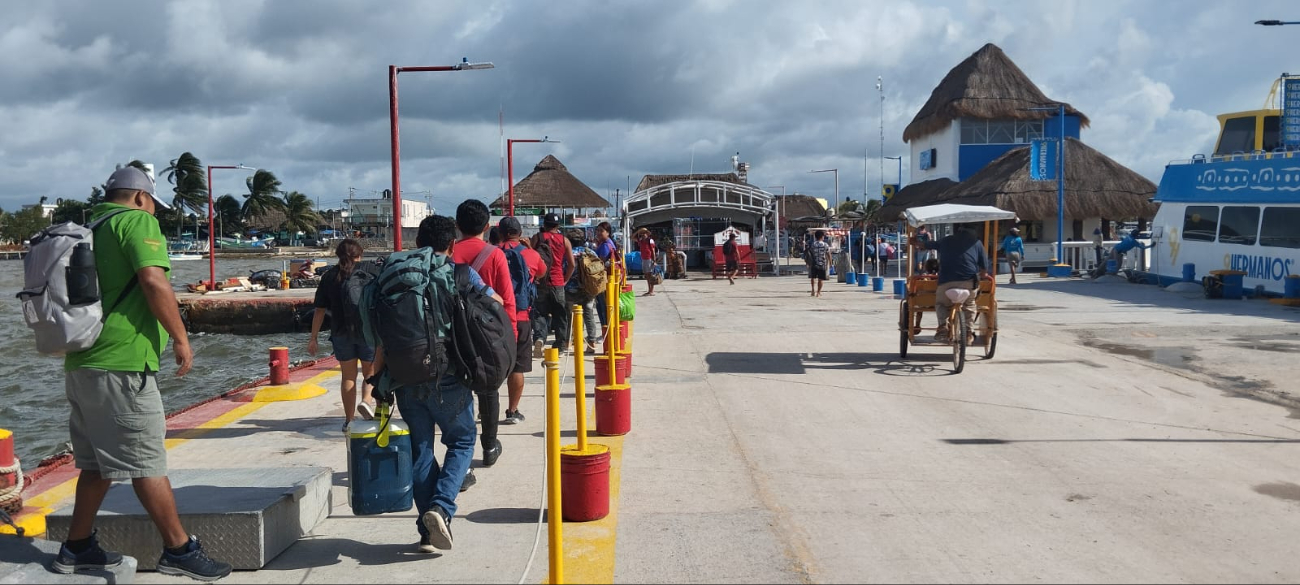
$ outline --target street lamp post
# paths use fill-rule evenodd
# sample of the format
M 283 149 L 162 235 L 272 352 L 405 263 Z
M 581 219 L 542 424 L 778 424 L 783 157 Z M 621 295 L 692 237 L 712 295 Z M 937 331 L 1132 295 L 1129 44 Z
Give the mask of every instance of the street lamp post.
M 781 260 L 780 247 L 781 238 L 780 219 L 780 205 L 781 201 L 777 201 L 774 206 L 775 224 L 774 232 L 775 252 L 773 257 L 774 267 L 774 274 L 780 277 L 780 264 Z M 786 187 L 782 185 L 775 186 L 767 187 L 769 189 L 774 189 L 778 187 L 782 189 L 782 202 L 786 195 Z
M 1271 26 L 1293 25 L 1300 24 L 1300 21 L 1292 21 L 1270 20 L 1260 20 L 1255 22 L 1256 25 Z
M 819 173 L 830 172 L 834 173 L 835 179 L 835 192 L 834 198 L 835 202 L 833 210 L 837 213 L 838 211 L 839 200 L 838 195 L 838 168 L 828 169 L 808 171 L 811 173 Z
M 253 168 L 239 164 L 237 165 L 207 165 L 208 201 L 208 214 L 209 248 L 208 252 L 210 263 L 210 278 L 206 286 L 209 291 L 215 289 L 215 236 L 212 229 L 214 221 L 214 202 L 212 184 L 212 170 L 217 169 L 239 169 L 252 170 L 257 171 Z
M 400 252 L 402 248 L 401 241 L 401 202 L 400 179 L 400 153 L 398 123 L 398 92 L 397 75 L 402 72 L 451 71 L 486 69 L 495 68 L 491 62 L 483 63 L 468 63 L 467 58 L 463 58 L 461 63 L 451 66 L 419 66 L 409 67 L 389 66 L 390 127 L 391 141 L 392 195 L 393 214 L 394 250 Z
M 514 193 L 513 168 L 512 148 L 514 143 L 558 143 L 561 141 L 551 141 L 547 135 L 542 139 L 507 139 L 508 192 L 507 199 L 507 216 L 515 216 L 514 207 L 515 202 Z
M 1057 200 L 1058 207 L 1057 238 L 1057 263 L 1064 263 L 1063 245 L 1064 237 L 1064 186 L 1066 137 L 1065 136 L 1065 103 L 1057 103 L 1056 106 L 1024 108 L 1029 111 L 1056 111 L 1060 122 L 1060 131 L 1057 162 L 1058 195 Z

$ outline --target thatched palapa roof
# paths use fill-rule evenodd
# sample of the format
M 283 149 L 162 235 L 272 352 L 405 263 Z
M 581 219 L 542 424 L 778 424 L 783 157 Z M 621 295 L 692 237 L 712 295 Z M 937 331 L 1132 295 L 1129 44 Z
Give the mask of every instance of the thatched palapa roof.
M 1065 157 L 1065 217 L 1075 219 L 1093 218 L 1122 219 L 1154 217 L 1157 206 L 1149 201 L 1156 193 L 1156 184 L 1076 139 L 1070 138 L 1067 142 Z M 1057 181 L 1032 181 L 1029 175 L 1030 148 L 1022 147 L 1009 151 L 966 180 L 937 194 L 936 200 L 913 204 L 954 203 L 977 205 L 989 205 L 1016 212 L 1021 220 L 1044 220 L 1057 218 Z
M 710 181 L 734 183 L 743 185 L 747 183 L 740 180 L 736 173 L 697 173 L 686 175 L 645 175 L 635 188 L 637 192 L 669 183 L 687 181 Z
M 909 142 L 948 127 L 953 120 L 962 118 L 1034 120 L 1052 118 L 1055 112 L 1041 111 L 1025 111 L 1024 108 L 1055 105 L 999 47 L 990 42 L 953 68 L 933 91 L 929 99 L 905 129 L 902 140 Z M 1088 117 L 1067 104 L 1066 113 L 1078 116 L 1082 128 L 1089 125 Z
M 901 189 L 877 210 L 873 218 L 876 222 L 887 223 L 896 221 L 901 214 L 909 208 L 932 204 L 947 190 L 959 183 L 947 178 L 939 178 L 905 186 Z
M 604 208 L 609 206 L 609 202 L 568 172 L 566 167 L 552 155 L 547 155 L 535 167 L 532 173 L 514 185 L 515 207 L 568 208 Z M 489 206 L 500 209 L 506 206 L 507 195 L 503 194 Z
M 783 196 L 774 196 L 778 203 L 778 209 L 781 220 L 790 223 L 824 223 L 830 219 L 827 208 L 815 197 L 799 194 L 792 194 Z

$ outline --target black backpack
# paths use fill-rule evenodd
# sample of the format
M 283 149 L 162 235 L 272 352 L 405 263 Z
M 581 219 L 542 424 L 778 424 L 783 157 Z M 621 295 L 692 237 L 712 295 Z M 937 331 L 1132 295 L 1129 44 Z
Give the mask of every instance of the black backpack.
M 499 388 L 504 382 L 515 366 L 517 342 L 511 322 L 503 304 L 479 291 L 470 281 L 468 264 L 457 264 L 454 269 L 454 279 L 457 292 L 451 313 L 452 328 L 450 356 L 465 385 L 475 392 L 490 392 Z
M 342 324 L 342 331 L 354 339 L 359 339 L 363 331 L 361 318 L 362 306 L 362 292 L 366 286 L 376 278 L 380 271 L 380 267 L 371 261 L 364 261 L 356 264 L 348 277 L 338 284 L 340 292 L 339 304 L 342 314 L 331 316 Z M 334 266 L 335 280 L 339 278 L 338 268 Z
M 551 249 L 551 243 L 544 234 L 547 232 L 542 232 L 537 235 L 537 242 L 534 248 L 539 255 L 545 267 L 540 275 L 533 275 L 535 284 L 542 286 L 551 286 L 550 279 L 551 270 L 557 257 L 557 251 Z M 562 254 L 563 250 L 558 252 Z

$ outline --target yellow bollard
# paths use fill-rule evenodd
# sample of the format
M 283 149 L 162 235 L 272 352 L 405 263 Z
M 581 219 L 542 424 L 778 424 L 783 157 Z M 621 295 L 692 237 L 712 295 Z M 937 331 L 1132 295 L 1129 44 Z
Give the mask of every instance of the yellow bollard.
M 577 413 L 577 430 L 578 452 L 585 452 L 587 447 L 586 427 L 584 355 L 585 351 L 584 335 L 583 308 L 578 305 L 574 305 L 572 310 L 574 359 L 575 363 L 574 375 L 575 381 L 575 393 Z
M 559 401 L 560 387 L 559 354 L 557 348 L 552 347 L 545 350 L 544 366 L 546 370 L 546 390 L 547 410 L 546 433 L 547 457 L 548 518 L 549 584 L 563 584 L 563 556 L 561 475 L 560 470 L 560 424 Z

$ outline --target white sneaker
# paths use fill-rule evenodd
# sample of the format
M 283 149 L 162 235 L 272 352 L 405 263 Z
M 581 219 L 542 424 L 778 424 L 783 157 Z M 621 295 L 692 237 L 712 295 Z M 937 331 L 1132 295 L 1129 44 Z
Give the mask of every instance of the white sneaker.
M 375 412 L 373 407 L 369 403 L 362 401 L 357 407 L 358 413 L 366 420 L 373 420 Z

